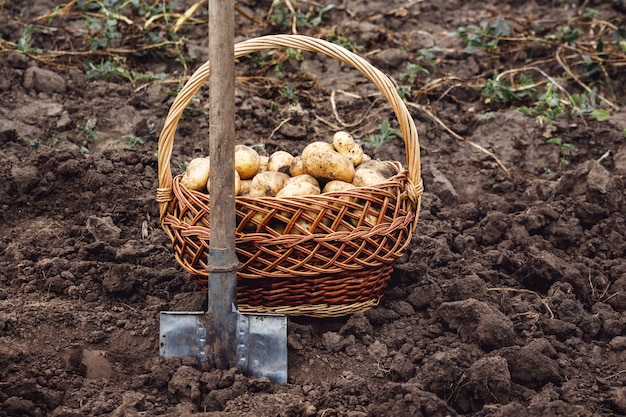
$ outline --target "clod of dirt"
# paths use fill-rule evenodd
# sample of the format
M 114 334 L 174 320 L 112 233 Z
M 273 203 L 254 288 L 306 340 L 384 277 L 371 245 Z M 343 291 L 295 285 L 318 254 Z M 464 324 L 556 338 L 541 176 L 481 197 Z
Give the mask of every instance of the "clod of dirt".
M 102 283 L 104 288 L 109 292 L 117 295 L 130 294 L 135 286 L 136 280 L 132 278 L 135 274 L 130 265 L 126 264 L 123 264 L 112 267 L 109 271 L 105 273 Z
M 87 229 L 97 241 L 111 242 L 119 239 L 121 234 L 121 229 L 114 224 L 112 219 L 110 216 L 102 217 L 90 216 L 87 220 L 86 227 Z
M 446 302 L 442 303 L 437 312 L 442 319 L 447 323 L 449 327 L 457 331 L 463 341 L 470 341 L 478 343 L 484 349 L 491 350 L 506 346 L 512 345 L 515 340 L 515 335 L 513 322 L 500 311 L 496 310 L 486 303 L 473 299 L 469 299 L 464 301 Z
M 497 351 L 498 355 L 504 357 L 507 361 L 512 381 L 529 388 L 534 389 L 541 387 L 549 382 L 558 383 L 562 382 L 563 378 L 557 361 L 547 356 L 538 349 L 532 346 L 526 346 L 522 347 L 515 346 L 511 347 L 507 347 Z
M 168 392 L 180 398 L 195 399 L 199 398 L 201 394 L 200 387 L 200 380 L 202 375 L 201 371 L 195 369 L 190 366 L 183 365 L 175 372 L 168 384 Z
M 86 369 L 85 377 L 89 379 L 99 379 L 104 378 L 106 379 L 111 377 L 113 373 L 111 364 L 106 357 L 106 352 L 101 350 L 94 350 L 84 349 L 82 356 L 82 365 L 84 365 Z
M 506 359 L 500 356 L 494 356 L 481 358 L 472 365 L 464 375 L 459 388 L 455 407 L 464 413 L 481 410 L 485 404 L 508 403 L 511 392 L 511 377 Z
M 342 337 L 339 333 L 335 332 L 327 332 L 322 335 L 323 344 L 326 349 L 331 352 L 338 352 L 342 351 L 348 347 L 355 344 L 356 340 L 355 335 L 350 335 L 346 338 Z
M 49 94 L 54 93 L 62 93 L 66 91 L 66 80 L 61 76 L 53 71 L 33 66 L 26 69 L 24 76 L 24 88 L 28 90 L 32 90 Z
M 349 335 L 353 335 L 361 340 L 365 336 L 372 336 L 374 332 L 373 327 L 365 315 L 361 311 L 351 316 L 348 320 L 342 327 L 339 332 L 342 336 Z
M 393 417 L 402 416 L 425 417 L 452 417 L 457 416 L 457 413 L 447 405 L 445 401 L 441 399 L 432 393 L 424 391 L 417 384 L 407 383 L 402 384 L 394 384 L 386 385 L 384 388 L 377 392 L 368 409 L 368 415 L 372 417 Z

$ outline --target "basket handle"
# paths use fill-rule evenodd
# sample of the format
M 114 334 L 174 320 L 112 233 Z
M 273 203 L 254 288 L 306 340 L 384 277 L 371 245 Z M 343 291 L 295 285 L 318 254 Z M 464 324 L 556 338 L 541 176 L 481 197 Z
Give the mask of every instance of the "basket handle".
M 244 41 L 234 45 L 235 59 L 266 49 L 280 48 L 285 49 L 290 48 L 325 54 L 357 69 L 369 80 L 375 84 L 390 104 L 395 114 L 404 140 L 408 172 L 408 181 L 406 188 L 409 197 L 419 211 L 420 198 L 423 193 L 421 174 L 420 150 L 416 126 L 406 106 L 399 95 L 393 82 L 383 73 L 361 57 L 336 44 L 320 39 L 302 35 L 269 35 Z M 158 167 L 159 185 L 156 198 L 159 204 L 161 222 L 166 215 L 168 203 L 173 200 L 172 181 L 173 181 L 170 162 L 176 128 L 184 110 L 210 75 L 210 68 L 208 60 L 195 71 L 176 97 L 167 116 L 158 143 Z

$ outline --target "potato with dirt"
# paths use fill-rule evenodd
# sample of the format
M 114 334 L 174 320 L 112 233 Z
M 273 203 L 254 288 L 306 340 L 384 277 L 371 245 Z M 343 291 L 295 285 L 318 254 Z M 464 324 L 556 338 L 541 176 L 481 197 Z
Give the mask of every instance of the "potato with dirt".
M 346 157 L 350 160 L 355 167 L 359 165 L 362 162 L 364 154 L 363 148 L 357 143 L 355 141 L 352 135 L 347 132 L 343 131 L 339 131 L 334 134 L 333 139 L 333 146 L 337 152 Z
M 344 156 L 333 150 L 319 149 L 315 149 L 310 152 L 306 158 L 306 168 L 309 174 L 323 182 L 334 180 L 339 180 L 347 182 L 352 182 L 355 172 L 354 166 L 350 160 Z
M 193 158 L 188 164 L 179 183 L 185 187 L 185 188 L 196 191 L 206 191 L 207 183 L 210 176 L 210 161 L 209 157 Z
M 267 170 L 276 172 L 289 173 L 292 162 L 294 160 L 294 156 L 289 153 L 285 151 L 276 151 L 270 155 L 268 159 Z
M 284 173 L 271 171 L 258 173 L 252 180 L 249 195 L 251 197 L 272 197 L 276 195 L 284 185 L 285 182 L 290 178 L 289 175 Z
M 352 184 L 357 187 L 374 186 L 386 182 L 388 179 L 397 174 L 393 166 L 383 161 L 375 160 L 371 160 L 362 163 L 356 168 Z
M 283 187 L 276 195 L 276 197 L 294 197 L 320 194 L 320 187 L 318 181 L 313 176 L 306 174 L 289 178 L 285 183 Z
M 235 168 L 239 174 L 241 179 L 245 180 L 253 178 L 259 171 L 261 164 L 261 156 L 252 148 L 245 145 L 235 145 Z

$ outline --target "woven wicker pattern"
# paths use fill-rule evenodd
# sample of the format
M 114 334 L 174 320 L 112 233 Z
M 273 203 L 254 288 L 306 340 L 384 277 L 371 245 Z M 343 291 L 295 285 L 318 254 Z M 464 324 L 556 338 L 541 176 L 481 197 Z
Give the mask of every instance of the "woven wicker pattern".
M 319 39 L 296 35 L 273 35 L 249 40 L 235 45 L 235 56 L 239 57 L 268 48 L 295 48 L 324 54 L 350 65 L 357 69 L 379 88 L 395 112 L 405 142 L 408 170 L 396 162 L 388 162 L 398 173 L 385 183 L 372 187 L 361 187 L 345 191 L 312 196 L 284 198 L 262 197 L 256 198 L 236 197 L 237 224 L 236 237 L 237 255 L 242 265 L 238 273 L 238 304 L 242 311 L 265 312 L 322 317 L 350 314 L 377 305 L 388 282 L 394 263 L 402 254 L 417 224 L 422 189 L 417 131 L 408 111 L 388 77 L 360 57 L 334 44 Z M 210 236 L 209 195 L 187 190 L 179 184 L 180 176 L 172 178 L 170 161 L 176 127 L 184 109 L 210 75 L 208 61 L 195 72 L 183 88 L 172 105 L 159 140 L 159 188 L 157 192 L 162 226 L 171 238 L 176 259 L 202 285 L 206 285 L 207 265 Z

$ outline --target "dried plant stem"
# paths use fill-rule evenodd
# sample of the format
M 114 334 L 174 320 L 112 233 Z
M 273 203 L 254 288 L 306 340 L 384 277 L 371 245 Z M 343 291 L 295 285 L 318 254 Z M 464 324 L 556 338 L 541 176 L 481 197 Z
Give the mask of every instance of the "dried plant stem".
M 501 287 L 497 287 L 493 288 L 488 288 L 487 291 L 497 291 L 514 292 L 531 294 L 537 297 L 542 303 L 546 308 L 550 315 L 550 319 L 554 319 L 554 314 L 553 312 L 545 300 L 541 295 L 534 291 L 526 289 L 511 288 Z
M 438 124 L 443 128 L 450 134 L 455 138 L 460 141 L 467 142 L 471 146 L 483 153 L 484 153 L 494 160 L 508 175 L 511 175 L 510 171 L 502 161 L 492 152 L 488 150 L 482 146 L 472 141 L 465 138 L 454 131 L 450 128 L 433 113 L 429 109 L 424 106 L 414 103 L 407 102 L 407 106 L 415 108 L 423 112 L 430 118 Z

